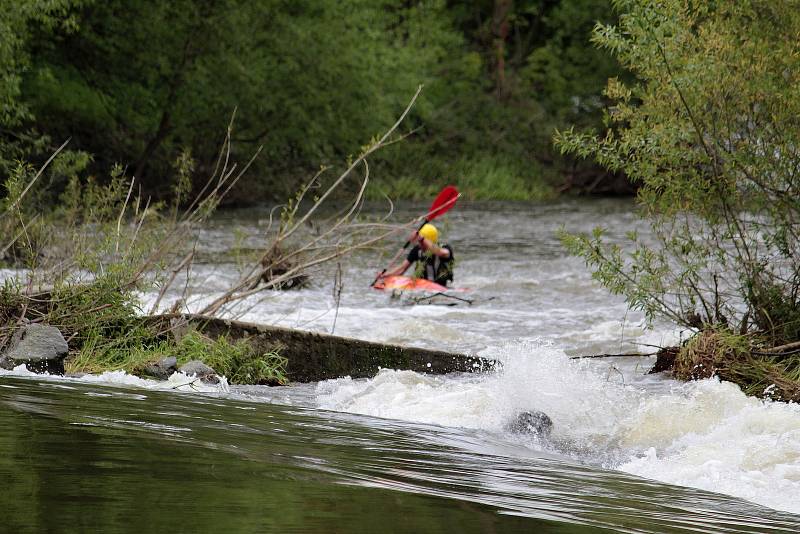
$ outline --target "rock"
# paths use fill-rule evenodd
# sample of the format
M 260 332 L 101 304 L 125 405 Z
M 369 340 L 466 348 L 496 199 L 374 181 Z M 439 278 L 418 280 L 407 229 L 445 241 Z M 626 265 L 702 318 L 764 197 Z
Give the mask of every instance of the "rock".
M 551 433 L 553 424 L 551 419 L 545 413 L 537 411 L 526 411 L 519 414 L 514 421 L 507 425 L 506 430 L 513 433 L 524 434 L 530 434 L 542 438 L 547 438 Z
M 73 373 L 65 373 L 65 377 L 73 379 L 79 379 L 88 376 L 90 376 L 89 373 L 79 372 L 75 372 Z
M 168 379 L 174 372 L 178 371 L 177 360 L 175 357 L 165 357 L 158 361 L 145 367 L 142 373 L 148 376 L 162 380 Z
M 187 375 L 190 376 L 194 375 L 202 381 L 213 384 L 219 384 L 219 378 L 215 370 L 199 360 L 192 360 L 179 368 L 178 371 Z
M 262 269 L 261 279 L 265 284 L 269 284 L 274 280 L 286 274 L 296 267 L 291 261 L 284 258 L 284 252 L 277 248 L 273 248 L 261 259 Z M 299 288 L 306 286 L 309 280 L 309 276 L 304 273 L 298 272 L 283 281 L 273 285 L 273 289 L 284 290 Z M 255 286 L 251 286 L 251 288 L 255 287 L 260 282 L 256 281 Z
M 0 367 L 10 370 L 19 365 L 25 364 L 29 371 L 37 373 L 46 373 L 64 375 L 64 359 L 68 353 L 69 347 L 61 332 L 55 327 L 35 323 L 21 327 L 13 336 L 9 350 L 0 357 Z
M 653 367 L 648 374 L 652 374 L 665 371 L 670 371 L 674 369 L 676 358 L 679 352 L 679 347 L 666 347 L 660 349 L 657 353 L 657 358 Z

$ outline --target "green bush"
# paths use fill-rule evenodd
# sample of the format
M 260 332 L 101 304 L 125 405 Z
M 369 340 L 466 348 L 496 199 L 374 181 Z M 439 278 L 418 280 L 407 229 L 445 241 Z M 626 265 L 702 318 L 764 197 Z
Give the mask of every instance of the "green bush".
M 618 26 L 597 25 L 593 41 L 613 54 L 638 78 L 633 84 L 610 78 L 607 87 L 606 131 L 601 134 L 571 130 L 557 133 L 555 141 L 562 151 L 594 159 L 611 171 L 624 173 L 641 185 L 638 194 L 639 210 L 651 227 L 646 240 L 631 232 L 629 248 L 607 243 L 600 228 L 592 236 L 562 235 L 569 251 L 584 258 L 598 280 L 613 292 L 624 295 L 631 307 L 643 310 L 648 318 L 664 317 L 691 329 L 725 324 L 734 332 L 764 334 L 776 344 L 798 340 L 800 299 L 800 245 L 800 182 L 796 178 L 800 140 L 800 73 L 795 44 L 800 28 L 800 13 L 793 2 L 752 0 L 704 3 L 669 0 L 655 4 L 644 0 L 618 0 L 615 4 L 621 12 Z
M 277 351 L 273 351 L 261 354 L 257 353 L 246 339 L 241 339 L 234 343 L 229 342 L 225 336 L 221 336 L 214 340 L 208 338 L 197 332 L 189 332 L 176 343 L 166 348 L 163 353 L 177 358 L 179 363 L 185 363 L 192 360 L 201 360 L 221 374 L 227 377 L 230 383 L 237 384 L 287 384 L 288 380 L 285 374 L 286 358 L 281 357 Z

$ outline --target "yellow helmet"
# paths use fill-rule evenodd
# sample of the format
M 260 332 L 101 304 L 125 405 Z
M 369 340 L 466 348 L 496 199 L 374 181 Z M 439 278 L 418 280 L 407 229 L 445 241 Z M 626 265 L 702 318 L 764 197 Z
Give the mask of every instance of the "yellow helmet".
M 431 223 L 425 223 L 420 229 L 418 233 L 420 236 L 434 243 L 438 242 L 438 231 Z

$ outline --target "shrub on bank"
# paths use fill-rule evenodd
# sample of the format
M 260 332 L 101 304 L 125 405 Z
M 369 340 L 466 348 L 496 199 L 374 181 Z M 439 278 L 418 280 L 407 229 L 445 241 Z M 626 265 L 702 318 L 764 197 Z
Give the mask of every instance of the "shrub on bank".
M 733 333 L 721 326 L 700 331 L 680 347 L 674 360 L 673 373 L 676 378 L 687 380 L 715 377 L 738 384 L 746 394 L 764 398 L 786 401 L 800 402 L 800 353 L 790 350 L 779 352 L 769 352 L 761 347 L 764 340 L 752 335 L 745 335 Z
M 714 375 L 737 383 L 750 393 L 797 400 L 797 355 L 781 348 L 800 346 L 800 232 L 800 182 L 796 179 L 800 141 L 797 56 L 794 50 L 800 19 L 792 2 L 721 2 L 694 4 L 678 0 L 659 1 L 621 0 L 614 5 L 622 11 L 616 26 L 597 25 L 592 40 L 612 53 L 637 78 L 632 83 L 610 78 L 606 90 L 608 101 L 605 132 L 558 131 L 555 142 L 564 152 L 592 158 L 610 171 L 623 173 L 640 185 L 637 196 L 641 215 L 648 221 L 648 233 L 628 232 L 625 246 L 598 227 L 591 235 L 561 234 L 569 251 L 584 258 L 595 278 L 615 294 L 624 295 L 630 308 L 642 311 L 649 321 L 657 317 L 700 332 L 682 348 L 676 362 L 677 377 L 692 378 Z
M 167 357 L 175 357 L 179 365 L 195 360 L 203 361 L 234 384 L 258 384 L 281 385 L 287 383 L 286 371 L 287 359 L 274 350 L 259 354 L 245 338 L 231 342 L 224 335 L 213 340 L 194 330 L 179 337 L 168 331 L 159 331 L 157 326 L 139 313 L 130 292 L 120 292 L 108 277 L 101 277 L 93 282 L 80 285 L 61 285 L 49 293 L 28 296 L 11 282 L 6 282 L 0 292 L 0 353 L 8 343 L 20 317 L 57 327 L 68 341 L 70 353 L 65 362 L 66 373 L 98 373 L 115 370 L 122 370 L 138 376 L 146 375 L 145 368 Z

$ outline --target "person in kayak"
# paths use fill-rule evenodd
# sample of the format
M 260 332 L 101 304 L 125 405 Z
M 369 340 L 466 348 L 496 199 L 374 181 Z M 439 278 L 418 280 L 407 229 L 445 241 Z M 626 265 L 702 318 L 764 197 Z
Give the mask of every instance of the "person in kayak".
M 415 266 L 414 277 L 427 279 L 444 286 L 453 281 L 453 272 L 454 258 L 452 249 L 449 244 L 438 245 L 438 231 L 432 224 L 427 223 L 414 233 L 409 241 L 417 243 L 409 253 L 401 265 L 395 269 L 387 272 L 379 278 L 403 275 L 413 263 Z

